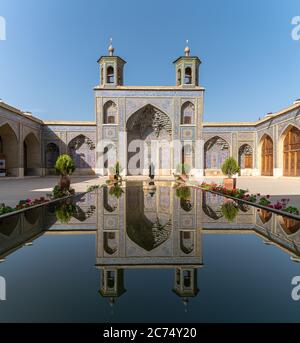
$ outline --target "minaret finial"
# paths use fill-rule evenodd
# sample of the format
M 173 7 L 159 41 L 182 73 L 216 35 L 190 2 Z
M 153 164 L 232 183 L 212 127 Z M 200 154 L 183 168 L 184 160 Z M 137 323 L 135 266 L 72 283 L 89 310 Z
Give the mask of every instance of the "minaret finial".
M 188 45 L 189 41 L 190 40 L 186 40 L 186 46 L 184 52 L 185 52 L 185 56 L 189 56 L 190 54 L 190 49 Z
M 110 38 L 110 44 L 108 49 L 109 53 L 109 56 L 113 56 L 114 52 L 114 49 L 112 43 L 112 38 Z

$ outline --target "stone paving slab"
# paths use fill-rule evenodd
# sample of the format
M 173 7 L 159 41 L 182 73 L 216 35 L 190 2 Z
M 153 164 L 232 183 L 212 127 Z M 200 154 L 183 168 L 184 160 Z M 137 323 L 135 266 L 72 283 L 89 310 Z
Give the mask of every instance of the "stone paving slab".
M 45 195 L 51 192 L 52 188 L 56 185 L 58 181 L 58 177 L 44 177 L 42 178 L 35 178 L 7 180 L 2 180 L 0 183 L 0 203 L 5 203 L 6 205 L 13 206 L 17 204 L 19 200 L 29 198 L 37 198 Z M 97 184 L 101 184 L 105 182 L 105 178 L 98 178 L 93 176 L 91 177 L 71 177 L 72 187 L 78 192 L 86 191 L 88 186 Z

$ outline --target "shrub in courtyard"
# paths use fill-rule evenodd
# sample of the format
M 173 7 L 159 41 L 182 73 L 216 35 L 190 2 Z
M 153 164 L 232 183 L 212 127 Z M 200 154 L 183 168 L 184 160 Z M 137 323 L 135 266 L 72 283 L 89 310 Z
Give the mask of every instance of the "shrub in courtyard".
M 236 160 L 232 157 L 228 157 L 223 163 L 221 167 L 222 173 L 228 177 L 228 178 L 232 178 L 232 176 L 240 171 L 240 168 Z
M 240 168 L 236 160 L 232 157 L 228 157 L 223 163 L 221 167 L 222 173 L 228 177 L 224 179 L 224 184 L 227 189 L 231 189 L 236 188 L 236 179 L 233 179 L 232 176 L 240 171 Z
M 56 161 L 55 166 L 56 171 L 60 174 L 60 178 L 59 185 L 60 189 L 64 192 L 69 191 L 70 187 L 70 177 L 75 170 L 75 164 L 73 160 L 69 155 L 65 154 L 61 155 L 60 155 Z

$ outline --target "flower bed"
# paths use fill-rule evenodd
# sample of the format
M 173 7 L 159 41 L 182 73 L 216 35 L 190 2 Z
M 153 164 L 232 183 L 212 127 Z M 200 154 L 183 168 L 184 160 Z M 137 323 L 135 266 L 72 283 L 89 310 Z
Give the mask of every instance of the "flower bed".
M 15 207 L 6 206 L 5 204 L 0 204 L 0 216 L 6 214 L 21 210 L 27 208 L 42 204 L 49 202 L 50 200 L 44 197 L 40 197 L 32 200 L 31 199 L 21 200 L 19 202 Z
M 34 200 L 28 199 L 24 200 L 20 200 L 18 204 L 16 205 L 15 210 L 18 210 L 26 208 L 37 205 L 49 202 L 49 199 L 47 199 L 44 197 L 39 197 L 41 198 L 32 199 Z
M 241 201 L 252 205 L 281 215 L 290 217 L 295 219 L 300 220 L 299 211 L 297 207 L 292 206 L 288 206 L 290 200 L 284 198 L 280 200 L 272 201 L 270 195 L 263 196 L 259 193 L 255 194 L 251 194 L 246 190 L 236 188 L 231 190 L 226 188 L 222 185 L 214 184 L 215 183 L 209 184 L 203 182 L 200 186 L 201 189 L 220 195 L 230 198 L 237 201 Z

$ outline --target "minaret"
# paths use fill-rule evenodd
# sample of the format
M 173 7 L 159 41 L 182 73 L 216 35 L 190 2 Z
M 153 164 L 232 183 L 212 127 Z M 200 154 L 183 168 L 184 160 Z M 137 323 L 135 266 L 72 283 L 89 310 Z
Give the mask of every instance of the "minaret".
M 124 286 L 124 273 L 123 269 L 116 268 L 112 267 L 113 268 L 105 269 L 107 268 L 102 269 L 102 273 L 101 280 L 102 278 L 101 287 L 99 293 L 104 297 L 109 299 L 110 306 L 114 304 L 117 298 L 119 298 L 122 294 L 126 292 L 126 290 Z
M 184 50 L 184 56 L 181 56 L 173 62 L 175 66 L 176 74 L 176 85 L 183 87 L 192 87 L 199 86 L 199 67 L 201 63 L 200 59 L 196 56 L 190 56 L 190 49 L 188 45 L 188 39 L 185 44 L 187 44 Z
M 106 87 L 108 88 L 112 88 L 123 85 L 123 70 L 126 63 L 123 59 L 118 56 L 114 56 L 114 48 L 112 44 L 112 39 L 111 37 L 110 42 L 108 49 L 108 55 L 99 57 L 98 63 L 100 66 L 100 86 Z
M 187 309 L 188 302 L 190 297 L 196 297 L 199 291 L 199 290 L 197 286 L 197 269 L 192 267 L 189 268 L 188 266 L 185 267 L 181 266 L 183 267 L 178 266 L 175 270 L 175 279 L 173 291 L 175 293 L 180 297 L 181 297 L 184 305 Z

